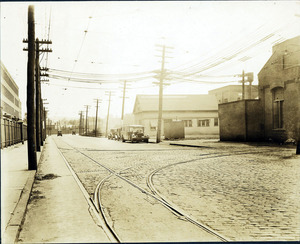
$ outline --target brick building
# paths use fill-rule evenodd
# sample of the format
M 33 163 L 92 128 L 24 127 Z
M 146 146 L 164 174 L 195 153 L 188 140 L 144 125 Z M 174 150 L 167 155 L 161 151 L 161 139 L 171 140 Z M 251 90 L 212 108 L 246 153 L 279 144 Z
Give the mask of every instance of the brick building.
M 288 139 L 292 139 L 299 140 L 300 129 L 300 36 L 298 36 L 273 46 L 273 50 L 272 55 L 258 74 L 259 85 L 258 86 L 259 100 L 246 100 L 223 104 L 219 104 L 220 136 L 220 140 L 239 140 L 250 141 L 263 140 L 284 141 Z
M 293 38 L 285 41 L 277 45 L 273 46 L 272 55 L 270 58 L 258 74 L 259 84 L 259 95 L 262 108 L 264 112 L 262 122 L 264 125 L 264 137 L 281 141 L 290 138 L 296 139 L 297 133 L 299 134 L 300 112 L 300 36 Z

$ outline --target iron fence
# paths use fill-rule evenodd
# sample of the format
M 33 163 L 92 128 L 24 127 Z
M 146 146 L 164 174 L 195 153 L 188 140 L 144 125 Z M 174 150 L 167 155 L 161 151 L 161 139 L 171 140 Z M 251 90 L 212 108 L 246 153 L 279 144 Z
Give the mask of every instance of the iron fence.
M 17 121 L 13 119 L 2 117 L 1 120 L 1 149 L 27 140 L 27 125 L 23 124 L 23 121 Z

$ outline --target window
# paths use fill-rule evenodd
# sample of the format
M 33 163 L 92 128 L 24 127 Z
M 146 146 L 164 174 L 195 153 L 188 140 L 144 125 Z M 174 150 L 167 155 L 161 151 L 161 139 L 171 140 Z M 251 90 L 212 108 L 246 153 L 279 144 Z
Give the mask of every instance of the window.
M 184 122 L 184 126 L 187 127 L 192 127 L 192 120 L 183 120 Z
M 214 118 L 214 126 L 218 126 L 219 125 L 218 120 L 218 118 Z
M 275 88 L 273 91 L 273 128 L 275 129 L 279 129 L 283 128 L 283 101 L 284 103 L 283 94 L 283 88 L 279 87 L 281 88 Z
M 210 120 L 208 119 L 204 119 L 206 120 L 198 120 L 198 127 L 209 127 L 210 125 Z

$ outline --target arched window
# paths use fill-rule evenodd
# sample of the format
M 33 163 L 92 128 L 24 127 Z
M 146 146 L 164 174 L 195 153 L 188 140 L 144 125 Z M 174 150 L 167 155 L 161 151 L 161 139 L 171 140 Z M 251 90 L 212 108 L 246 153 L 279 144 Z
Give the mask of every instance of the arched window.
M 277 87 L 273 89 L 273 128 L 275 129 L 279 129 L 283 128 L 283 101 L 284 103 L 283 88 L 281 87 Z

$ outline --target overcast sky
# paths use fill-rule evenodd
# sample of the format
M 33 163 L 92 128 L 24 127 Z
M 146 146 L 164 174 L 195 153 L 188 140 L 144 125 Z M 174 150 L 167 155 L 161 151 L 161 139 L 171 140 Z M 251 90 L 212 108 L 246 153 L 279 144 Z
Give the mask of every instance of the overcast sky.
M 164 94 L 207 94 L 209 90 L 231 84 L 239 84 L 236 77 L 226 77 L 231 75 L 240 74 L 243 69 L 247 72 L 254 72 L 256 85 L 257 83 L 257 74 L 271 55 L 273 45 L 290 38 L 300 35 L 300 1 L 252 1 L 232 2 L 200 1 L 130 2 L 110 1 L 106 2 L 36 2 L 31 4 L 35 6 L 36 37 L 40 39 L 51 39 L 53 44 L 49 46 L 54 51 L 48 55 L 42 55 L 41 67 L 47 65 L 53 78 L 49 78 L 50 84 L 42 84 L 42 96 L 47 99 L 50 118 L 68 117 L 79 118 L 78 112 L 84 109 L 84 105 L 92 105 L 89 114 L 95 115 L 95 98 L 103 99 L 100 105 L 99 115 L 104 118 L 107 113 L 108 97 L 104 91 L 114 90 L 111 105 L 111 114 L 121 117 L 123 80 L 128 80 L 128 89 L 126 93 L 125 113 L 132 113 L 136 94 L 158 94 L 158 87 L 151 83 L 156 81 L 152 72 L 161 68 L 162 48 L 154 45 L 161 44 L 169 46 L 165 67 L 175 77 L 167 81 L 170 85 L 164 88 Z M 27 45 L 21 41 L 27 37 L 28 3 L 1 2 L 1 59 L 19 87 L 22 104 L 22 114 L 26 113 L 26 83 L 27 55 L 22 49 Z M 81 81 L 92 80 L 96 84 Z M 226 82 L 230 83 L 216 84 L 212 82 Z

